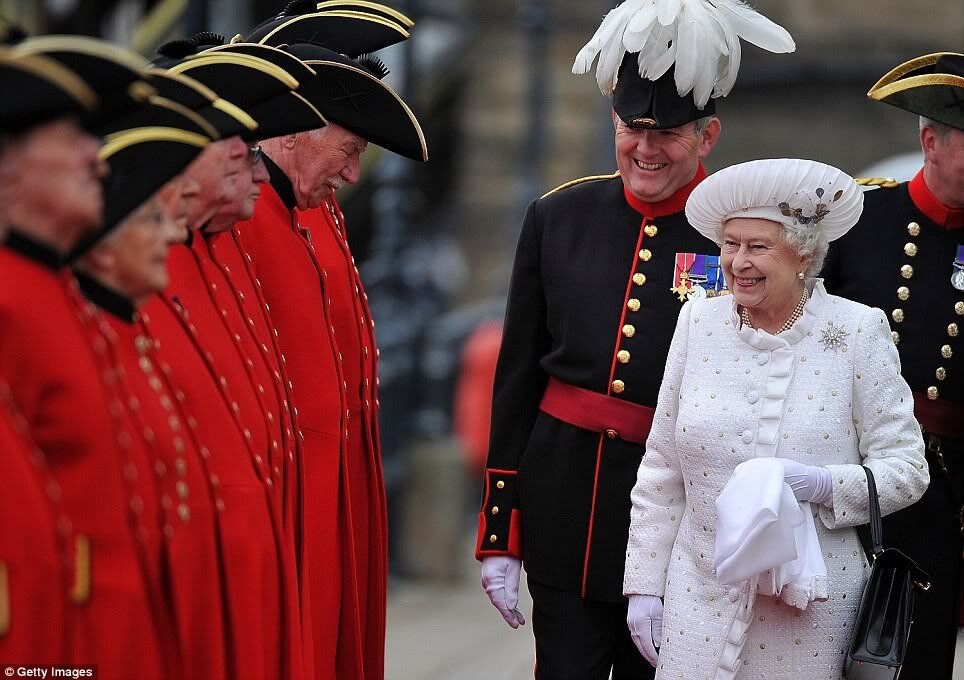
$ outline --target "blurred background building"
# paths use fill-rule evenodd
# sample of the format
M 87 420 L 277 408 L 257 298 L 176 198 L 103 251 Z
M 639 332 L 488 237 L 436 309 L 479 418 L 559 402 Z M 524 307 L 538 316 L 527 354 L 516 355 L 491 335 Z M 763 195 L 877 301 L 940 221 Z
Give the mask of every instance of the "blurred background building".
M 382 55 L 392 71 L 388 81 L 401 90 L 424 125 L 431 161 L 419 165 L 370 147 L 362 182 L 340 195 L 375 317 L 381 351 L 381 408 L 386 479 L 390 498 L 393 593 L 405 593 L 416 582 L 467 584 L 481 608 L 484 598 L 469 570 L 487 429 L 491 379 L 516 236 L 526 204 L 553 187 L 577 177 L 614 171 L 610 109 L 591 76 L 571 76 L 572 59 L 617 0 L 385 0 L 416 21 L 411 39 Z M 762 157 L 795 156 L 830 162 L 852 173 L 910 178 L 920 165 L 916 120 L 902 111 L 870 102 L 864 94 L 882 74 L 908 58 L 933 51 L 964 49 L 964 3 L 959 0 L 758 0 L 756 8 L 791 31 L 799 47 L 793 55 L 772 55 L 747 45 L 737 86 L 718 106 L 724 134 L 706 165 L 710 172 L 736 162 Z M 101 35 L 150 55 L 162 41 L 210 29 L 230 38 L 283 8 L 280 0 L 0 0 L 0 14 L 17 19 L 33 33 L 63 32 Z M 494 631 L 503 624 L 493 612 L 489 623 Z

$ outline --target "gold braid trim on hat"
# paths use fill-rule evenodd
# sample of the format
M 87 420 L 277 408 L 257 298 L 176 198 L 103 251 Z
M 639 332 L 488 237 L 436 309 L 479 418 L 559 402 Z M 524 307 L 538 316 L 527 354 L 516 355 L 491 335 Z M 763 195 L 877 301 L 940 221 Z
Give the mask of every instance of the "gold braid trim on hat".
M 964 77 L 943 73 L 939 74 L 927 74 L 903 78 L 868 92 L 868 97 L 876 101 L 882 101 L 892 95 L 908 90 L 930 86 L 943 86 L 956 87 L 964 89 Z
M 86 110 L 91 111 L 95 110 L 99 104 L 99 98 L 95 91 L 79 76 L 73 71 L 51 58 L 39 55 L 24 55 L 2 60 L 3 66 L 17 69 L 41 78 L 49 82 L 65 92 Z
M 303 102 L 306 106 L 310 108 L 314 114 L 318 116 L 323 126 L 327 126 L 328 122 L 322 113 L 308 100 L 297 92 L 291 92 L 290 94 Z
M 214 140 L 220 139 L 220 135 L 214 127 L 206 120 L 196 112 L 178 102 L 159 96 L 153 96 L 148 100 L 149 104 L 174 111 L 189 120 L 204 131 L 204 134 Z
M 239 122 L 250 131 L 254 131 L 259 127 L 259 123 L 251 116 L 239 107 L 232 103 L 224 99 L 218 98 L 211 104 L 214 108 L 230 116 Z
M 366 71 L 343 63 L 325 60 L 306 60 L 306 63 L 313 65 L 321 65 L 329 67 L 337 68 L 358 74 L 371 81 L 376 84 L 391 95 L 403 109 L 413 126 L 419 138 L 422 154 L 422 162 L 428 161 L 428 154 L 427 143 L 422 129 L 416 117 L 409 107 L 395 91 L 388 85 L 378 78 Z
M 198 92 L 213 103 L 219 96 L 204 84 L 188 76 L 171 72 L 167 70 L 152 66 L 144 69 L 143 73 L 148 76 L 170 79 L 180 83 Z
M 262 50 L 270 51 L 280 55 L 282 59 L 292 63 L 295 68 L 307 72 L 312 76 L 317 75 L 312 68 L 292 54 L 274 46 L 257 43 L 250 43 L 239 42 L 210 47 L 198 54 L 203 55 L 225 51 L 234 54 L 240 54 L 264 60 L 274 64 L 267 57 L 242 51 L 245 48 L 253 47 Z
M 106 137 L 106 142 L 99 152 L 99 160 L 107 160 L 115 154 L 124 149 L 137 144 L 149 142 L 174 142 L 203 148 L 212 141 L 203 135 L 176 128 L 151 126 L 119 131 Z
M 553 194 L 569 188 L 586 182 L 603 180 L 614 179 L 620 176 L 618 170 L 616 173 L 605 175 L 595 175 L 587 176 L 568 181 L 545 193 L 539 198 L 545 198 Z
M 407 31 L 396 23 L 383 18 L 361 12 L 345 11 L 327 11 L 295 16 L 276 27 L 266 35 L 258 43 L 265 44 L 277 33 L 291 25 L 304 20 L 319 18 L 330 17 L 352 18 L 380 24 L 398 32 L 406 39 L 411 36 Z
M 875 177 L 870 177 L 868 178 L 854 178 L 854 181 L 860 186 L 874 186 L 884 188 L 895 188 L 899 186 L 900 182 L 893 178 Z
M 191 70 L 213 64 L 228 64 L 241 66 L 265 73 L 286 85 L 289 89 L 294 90 L 299 86 L 299 82 L 288 72 L 272 63 L 260 58 L 233 52 L 222 52 L 215 54 L 201 54 L 191 57 L 180 63 L 173 66 L 168 70 L 173 73 L 190 75 Z
M 53 52 L 71 52 L 96 56 L 118 63 L 135 71 L 141 71 L 149 65 L 145 58 L 129 50 L 102 40 L 85 36 L 52 35 L 29 38 L 11 48 L 11 53 L 15 55 L 45 54 Z
M 366 0 L 325 0 L 317 4 L 317 9 L 321 11 L 331 7 L 337 7 L 346 5 L 360 7 L 380 12 L 387 14 L 395 19 L 405 27 L 410 28 L 414 27 L 414 22 L 407 16 L 395 9 L 379 3 Z
M 940 57 L 947 56 L 963 56 L 959 53 L 953 52 L 939 52 L 920 56 L 903 63 L 897 66 L 880 78 L 868 91 L 867 96 L 876 99 L 872 94 L 877 90 L 896 81 L 908 73 L 926 66 L 934 65 Z

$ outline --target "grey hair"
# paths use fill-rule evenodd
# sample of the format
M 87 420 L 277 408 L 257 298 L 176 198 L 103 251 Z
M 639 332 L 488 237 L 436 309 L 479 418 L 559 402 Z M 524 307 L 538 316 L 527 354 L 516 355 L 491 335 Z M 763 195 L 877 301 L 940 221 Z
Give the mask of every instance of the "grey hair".
M 699 118 L 695 122 L 695 131 L 698 137 L 700 135 L 705 131 L 709 124 L 716 116 L 710 115 Z
M 935 134 L 941 142 L 946 142 L 950 135 L 952 127 L 943 123 L 942 123 L 920 115 L 919 124 L 919 129 L 930 128 Z
M 824 232 L 819 226 L 807 225 L 780 223 L 783 228 L 783 241 L 801 257 L 809 258 L 808 264 L 804 274 L 807 279 L 817 276 L 822 270 L 829 248 L 829 240 Z M 723 239 L 723 223 L 717 230 L 717 240 L 722 243 Z

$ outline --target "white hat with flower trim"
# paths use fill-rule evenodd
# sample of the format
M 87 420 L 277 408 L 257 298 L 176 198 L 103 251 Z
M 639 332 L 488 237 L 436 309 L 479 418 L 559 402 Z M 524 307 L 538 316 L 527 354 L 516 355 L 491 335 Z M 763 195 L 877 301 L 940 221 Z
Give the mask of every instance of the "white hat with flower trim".
M 739 217 L 770 220 L 788 227 L 809 227 L 821 230 L 829 242 L 839 238 L 855 225 L 863 211 L 863 192 L 851 176 L 836 168 L 816 161 L 800 159 L 762 159 L 730 166 L 709 176 L 696 187 L 687 200 L 685 212 L 688 221 L 699 232 L 719 245 L 721 228 L 728 220 Z

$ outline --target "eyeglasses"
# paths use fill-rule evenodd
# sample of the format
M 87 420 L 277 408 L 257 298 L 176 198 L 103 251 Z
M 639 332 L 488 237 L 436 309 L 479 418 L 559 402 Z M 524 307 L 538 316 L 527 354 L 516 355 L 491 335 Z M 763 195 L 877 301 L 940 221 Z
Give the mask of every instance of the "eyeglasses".
M 257 164 L 262 158 L 263 152 L 261 146 L 253 146 L 248 148 L 248 161 L 252 166 Z

